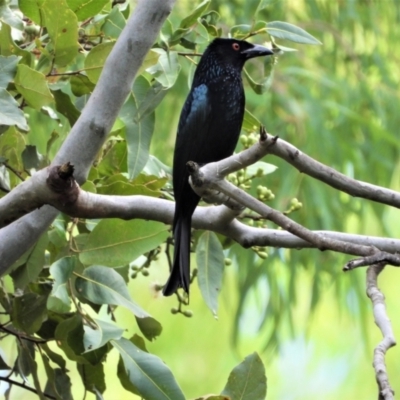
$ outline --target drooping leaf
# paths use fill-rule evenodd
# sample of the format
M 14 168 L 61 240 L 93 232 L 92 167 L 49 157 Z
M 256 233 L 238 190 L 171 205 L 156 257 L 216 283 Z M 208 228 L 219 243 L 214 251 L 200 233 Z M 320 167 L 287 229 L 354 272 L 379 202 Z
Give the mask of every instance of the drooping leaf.
M 13 302 L 12 317 L 12 322 L 15 327 L 29 334 L 32 334 L 38 331 L 47 314 L 46 305 L 46 296 L 42 296 L 34 293 L 26 293 L 21 296 L 15 297 Z
M 150 317 L 149 315 L 136 304 L 132 300 L 125 282 L 121 276 L 111 268 L 100 266 L 92 266 L 85 269 L 82 274 L 78 276 L 75 283 L 77 292 L 95 304 L 101 304 L 119 305 L 128 309 L 136 316 L 140 318 Z
M 106 388 L 105 379 L 104 367 L 103 362 L 95 365 L 87 364 L 78 364 L 78 370 L 81 376 L 85 389 L 91 392 L 96 394 L 96 400 L 97 400 L 97 392 L 104 393 Z
M 68 292 L 67 285 L 75 266 L 75 262 L 73 257 L 65 257 L 58 260 L 50 266 L 50 273 L 55 280 L 52 291 L 50 295 L 47 300 L 47 308 L 52 311 L 59 313 L 66 313 L 70 311 L 71 301 Z
M 198 283 L 203 297 L 207 305 L 215 316 L 217 316 L 218 304 L 218 296 L 221 289 L 224 267 L 224 259 L 223 248 L 216 235 L 216 234 L 210 231 L 205 231 L 200 237 L 196 249 L 196 258 L 198 270 Z
M 282 39 L 290 40 L 291 41 L 304 44 L 321 45 L 322 43 L 307 32 L 301 28 L 286 22 L 276 21 L 266 24 L 266 31 L 272 36 Z
M 71 97 L 60 90 L 51 91 L 54 97 L 56 105 L 56 110 L 62 114 L 67 118 L 70 123 L 71 128 L 73 126 L 80 115 L 80 113 L 71 100 Z
M 73 400 L 71 389 L 72 385 L 71 380 L 67 373 L 59 368 L 55 368 L 53 371 L 54 376 L 52 381 L 48 380 L 45 389 L 45 393 L 54 396 L 58 399 L 63 400 Z M 78 364 L 79 367 L 82 364 Z M 49 377 L 49 374 L 46 375 Z
M 81 262 L 86 265 L 95 264 L 100 264 L 108 266 L 118 266 L 125 265 L 137 258 L 142 254 L 155 248 L 163 242 L 168 237 L 168 227 L 158 222 L 137 220 L 124 221 L 117 219 L 109 219 L 100 221 L 89 235 L 86 245 L 79 257 Z M 113 231 L 112 235 L 108 234 Z
M 184 400 L 185 398 L 169 368 L 157 357 L 144 351 L 137 347 L 130 341 L 122 337 L 121 339 L 112 341 L 113 346 L 119 351 L 123 361 L 125 369 L 130 381 L 137 389 L 141 396 L 147 399 L 158 400 Z
M 11 126 L 15 125 L 22 130 L 27 131 L 29 130 L 26 119 L 23 112 L 19 107 L 19 104 L 15 100 L 4 88 L 0 88 L 0 125 L 4 125 Z
M 158 337 L 161 334 L 162 330 L 162 326 L 156 319 L 149 317 L 147 318 L 136 318 L 136 321 L 140 330 L 146 338 L 147 340 L 151 341 Z
M 261 359 L 257 353 L 253 353 L 245 358 L 243 362 L 236 366 L 231 372 L 226 385 L 221 394 L 228 396 L 232 399 L 253 400 L 265 400 L 267 388 L 267 380 L 265 374 L 265 369 Z
M 16 56 L 12 56 L 6 57 L 0 55 L 0 88 L 2 88 L 6 89 L 8 84 L 12 81 L 15 75 L 17 65 L 21 57 Z
M 54 99 L 49 89 L 44 75 L 23 64 L 19 64 L 17 68 L 17 73 L 14 80 L 15 85 L 18 91 L 24 98 L 27 103 L 34 109 L 39 110 L 44 106 L 53 103 Z

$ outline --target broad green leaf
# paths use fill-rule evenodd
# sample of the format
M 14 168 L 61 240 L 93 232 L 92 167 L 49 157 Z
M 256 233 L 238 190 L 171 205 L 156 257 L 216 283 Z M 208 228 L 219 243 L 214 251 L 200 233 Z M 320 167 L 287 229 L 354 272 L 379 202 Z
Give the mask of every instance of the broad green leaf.
M 46 0 L 42 8 L 46 27 L 51 40 L 52 48 L 55 64 L 59 66 L 64 66 L 71 62 L 77 56 L 79 47 L 78 42 L 77 18 L 73 11 L 69 8 L 65 0 Z
M 103 68 L 105 61 L 110 53 L 115 43 L 116 42 L 105 42 L 94 47 L 89 53 L 86 58 L 84 67 L 87 75 L 91 82 L 97 83 Z
M 41 349 L 46 353 L 50 360 L 56 364 L 63 370 L 65 370 L 66 366 L 66 362 L 64 358 L 60 355 L 52 350 L 50 348 L 47 343 L 43 343 L 45 344 L 41 344 Z
M 135 303 L 132 300 L 125 282 L 120 274 L 119 274 L 111 268 L 100 266 L 92 266 L 85 269 L 82 274 L 78 276 L 75 282 L 76 289 L 78 293 L 93 303 L 98 304 L 120 305 L 128 309 L 136 316 L 140 318 L 145 318 L 150 316 Z
M 182 400 L 186 399 L 170 370 L 161 359 L 140 349 L 127 339 L 121 338 L 121 339 L 112 341 L 113 346 L 119 351 L 124 363 L 125 369 L 130 381 L 137 389 L 142 397 L 146 399 L 157 400 Z
M 104 7 L 110 0 L 67 0 L 68 7 L 73 10 L 77 17 L 79 21 L 81 21 L 99 14 Z
M 264 176 L 265 175 L 275 172 L 277 168 L 277 166 L 261 161 L 259 161 L 255 163 L 246 168 L 246 173 L 248 176 L 252 176 L 257 174 L 257 172 L 261 170 Z
M 24 25 L 22 20 L 21 17 L 13 12 L 8 5 L 8 1 L 4 0 L 0 0 L 0 22 L 3 22 L 7 24 L 12 27 L 21 31 L 24 29 Z
M 189 28 L 190 27 L 197 22 L 197 19 L 206 11 L 208 7 L 211 2 L 211 0 L 206 0 L 201 3 L 186 17 L 180 22 L 180 28 L 185 29 Z
M 21 296 L 15 297 L 13 302 L 12 317 L 12 322 L 15 327 L 29 334 L 32 334 L 39 330 L 43 321 L 44 321 L 47 315 L 46 304 L 46 296 L 41 296 L 34 293 L 26 293 Z
M 251 132 L 258 131 L 260 127 L 261 124 L 259 120 L 247 109 L 245 109 L 245 111 L 242 128 L 247 132 Z
M 271 5 L 273 5 L 275 0 L 260 0 L 259 4 L 258 5 L 256 10 L 255 15 L 260 11 L 266 8 Z
M 52 291 L 47 300 L 47 308 L 52 311 L 59 313 L 66 313 L 70 311 L 71 301 L 68 292 L 67 285 L 75 266 L 75 261 L 73 257 L 65 257 L 58 260 L 51 265 L 50 270 L 50 274 L 55 280 Z
M 104 367 L 103 362 L 95 365 L 85 364 L 78 364 L 78 370 L 81 376 L 83 384 L 86 390 L 96 394 L 96 400 L 98 400 L 97 392 L 103 393 L 106 389 Z
M 127 172 L 127 147 L 126 143 L 122 140 L 118 141 L 111 139 L 108 141 L 113 140 L 116 144 L 110 145 L 111 149 L 107 153 L 98 166 L 98 172 L 99 176 L 105 176 L 110 177 L 115 174 L 122 172 Z
M 224 267 L 224 256 L 222 246 L 215 233 L 206 230 L 200 237 L 196 249 L 196 258 L 198 270 L 198 282 L 203 298 L 215 317 L 217 316 L 218 304 L 218 296 L 221 289 Z
M 34 109 L 39 110 L 44 106 L 50 104 L 55 101 L 47 85 L 45 76 L 41 73 L 32 69 L 25 65 L 19 64 L 17 68 L 17 73 L 14 80 L 15 85 L 18 91 L 24 98 L 27 103 Z
M 44 391 L 47 395 L 54 396 L 58 400 L 72 400 L 71 393 L 71 385 L 70 380 L 66 373 L 65 369 L 57 368 L 53 369 L 47 356 L 40 352 L 45 370 L 46 375 L 47 379 L 46 385 Z
M 5 57 L 0 55 L 0 88 L 2 88 L 6 89 L 8 85 L 13 79 L 15 75 L 16 71 L 16 67 L 21 58 L 20 56 L 13 56 Z
M 141 255 L 155 248 L 163 242 L 168 236 L 168 226 L 157 222 L 138 220 L 123 221 L 119 219 L 107 219 L 99 222 L 90 234 L 85 247 L 80 254 L 80 261 L 84 264 L 88 265 L 93 264 L 100 264 L 108 266 L 119 266 L 127 264 L 137 258 Z
M 261 359 L 257 353 L 253 353 L 245 358 L 243 362 L 236 366 L 231 372 L 226 385 L 221 394 L 229 396 L 231 399 L 252 400 L 263 400 L 266 398 L 267 384 L 267 380 L 265 374 L 265 369 Z
M 125 330 L 117 326 L 114 322 L 110 321 L 106 321 L 97 318 L 93 318 L 93 322 L 94 322 L 98 328 L 94 329 L 88 325 L 84 325 L 84 339 L 83 337 L 84 347 L 86 352 L 95 350 L 103 346 L 111 340 L 116 338 L 116 340 L 120 339 Z
M 306 44 L 321 45 L 322 43 L 307 32 L 301 28 L 286 22 L 276 21 L 266 24 L 266 31 L 272 36 L 282 39 L 284 39 L 299 43 Z
M 110 13 L 107 17 L 102 27 L 102 30 L 106 36 L 110 38 L 117 39 L 124 28 L 126 24 L 126 20 L 121 12 L 118 7 L 114 7 Z
M 56 110 L 62 114 L 67 118 L 70 123 L 71 128 L 73 126 L 81 114 L 72 102 L 71 97 L 60 90 L 56 90 L 51 92 L 54 97 L 56 105 Z
M 38 153 L 36 146 L 28 145 L 27 145 L 21 155 L 24 167 L 27 170 L 35 169 L 36 170 L 40 168 L 40 164 L 43 160 L 43 156 Z
M 24 263 L 10 274 L 13 280 L 15 288 L 25 289 L 28 284 L 32 282 L 36 281 L 43 268 L 45 264 L 45 251 L 48 245 L 48 237 L 47 232 L 40 237 L 40 238 L 30 251 L 29 254 Z
M 152 51 L 160 54 L 158 61 L 158 63 L 146 69 L 146 71 L 153 75 L 158 82 L 167 89 L 173 86 L 177 78 L 180 71 L 181 67 L 178 61 L 178 53 L 175 51 L 170 51 L 168 52 L 162 49 L 158 48 L 153 48 Z
M 3 88 L 0 88 L 0 125 L 4 125 L 11 126 L 16 125 L 20 129 L 25 131 L 29 130 L 26 119 L 23 112 L 19 107 L 19 105 L 15 99 Z

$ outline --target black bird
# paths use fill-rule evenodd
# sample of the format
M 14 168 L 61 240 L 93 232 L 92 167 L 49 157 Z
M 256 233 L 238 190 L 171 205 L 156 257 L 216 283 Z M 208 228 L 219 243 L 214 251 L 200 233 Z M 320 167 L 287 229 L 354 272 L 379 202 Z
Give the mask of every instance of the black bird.
M 244 114 L 245 98 L 241 76 L 241 72 L 246 61 L 252 58 L 261 56 L 272 55 L 274 51 L 259 45 L 255 45 L 242 40 L 216 38 L 207 48 L 201 58 L 195 72 L 192 87 L 181 112 L 178 128 L 173 164 L 173 185 L 176 204 L 173 224 L 174 244 L 174 254 L 173 265 L 170 277 L 163 290 L 165 296 L 171 295 L 180 287 L 189 293 L 190 275 L 190 252 L 191 218 L 200 198 L 192 189 L 188 180 L 189 176 L 186 165 L 188 161 L 204 164 L 221 160 L 233 154 L 241 129 Z

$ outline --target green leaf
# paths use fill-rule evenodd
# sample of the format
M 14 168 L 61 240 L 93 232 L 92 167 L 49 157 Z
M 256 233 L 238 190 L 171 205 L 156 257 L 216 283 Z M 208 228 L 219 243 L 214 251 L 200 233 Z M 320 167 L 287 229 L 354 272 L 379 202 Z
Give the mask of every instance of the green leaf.
M 196 249 L 196 258 L 198 270 L 198 282 L 203 298 L 215 317 L 217 316 L 218 302 L 218 296 L 221 289 L 224 267 L 224 256 L 222 246 L 215 233 L 206 230 L 200 237 Z
M 301 28 L 286 22 L 275 21 L 266 24 L 266 30 L 271 36 L 292 41 L 295 42 L 304 44 L 321 45 L 322 43 L 307 32 Z
M 0 52 L 2 56 L 9 56 L 13 55 L 22 57 L 21 63 L 29 65 L 33 62 L 33 56 L 30 51 L 24 50 L 17 46 L 14 41 L 11 34 L 11 28 L 8 24 L 2 23 L 0 30 Z
M 27 170 L 34 169 L 36 170 L 40 168 L 40 164 L 43 160 L 43 156 L 38 153 L 36 146 L 28 145 L 27 145 L 21 155 L 24 167 Z
M 97 394 L 96 392 L 104 393 L 106 389 L 104 369 L 103 363 L 100 363 L 96 365 L 84 364 L 78 364 L 78 370 L 81 376 L 85 389 L 93 393 Z
M 92 92 L 95 86 L 89 79 L 87 76 L 79 74 L 80 75 L 73 75 L 70 80 L 71 88 L 72 92 L 75 96 L 79 97 Z
M 266 92 L 270 87 L 272 82 L 272 74 L 271 74 L 266 77 L 260 82 L 255 82 L 251 77 L 247 71 L 244 67 L 243 71 L 247 80 L 249 83 L 254 92 L 258 94 L 262 94 Z
M 12 322 L 15 327 L 29 334 L 32 334 L 39 330 L 47 315 L 46 304 L 46 296 L 41 296 L 34 293 L 27 293 L 25 294 L 14 298 L 12 313 Z
M 114 7 L 110 13 L 106 18 L 105 22 L 102 27 L 102 30 L 107 37 L 117 39 L 124 28 L 126 24 L 126 20 L 121 12 L 118 7 Z
M 54 101 L 53 97 L 47 85 L 45 76 L 41 73 L 32 69 L 25 65 L 19 64 L 17 68 L 17 73 L 14 80 L 15 85 L 18 91 L 24 98 L 27 103 L 34 109 L 39 110 L 44 106 L 49 104 Z
M 197 22 L 197 20 L 207 9 L 211 1 L 212 0 L 205 0 L 196 7 L 188 16 L 183 19 L 182 20 L 180 24 L 180 28 L 185 29 L 189 28 L 190 27 Z
M 72 10 L 68 6 L 65 0 L 46 0 L 41 9 L 43 13 L 45 25 L 51 40 L 52 47 L 55 64 L 59 66 L 64 66 L 73 61 L 78 53 L 78 32 L 77 27 L 78 21 L 76 16 Z
M 71 301 L 68 292 L 67 288 L 68 282 L 75 267 L 75 259 L 72 257 L 65 257 L 58 260 L 51 265 L 50 269 L 50 273 L 55 280 L 52 291 L 47 300 L 47 308 L 52 311 L 58 313 L 66 313 L 70 311 Z
M 72 9 L 78 18 L 79 21 L 82 21 L 86 19 L 94 16 L 100 13 L 104 7 L 110 0 L 67 0 L 67 3 L 70 9 Z
M 36 1 L 28 0 L 19 0 L 18 3 L 19 9 L 20 9 L 22 13 L 28 17 L 37 24 L 40 24 L 44 22 L 41 19 L 41 11 L 43 3 L 47 0 L 34 0 Z
M 84 325 L 84 339 L 83 337 L 84 347 L 86 352 L 95 350 L 103 346 L 111 340 L 116 338 L 116 340 L 120 339 L 125 330 L 117 326 L 114 322 L 110 321 L 106 321 L 96 318 L 91 319 L 97 326 L 96 330 L 87 325 Z
M 71 128 L 73 126 L 81 114 L 72 102 L 71 97 L 60 90 L 56 90 L 51 92 L 54 97 L 56 105 L 56 110 L 62 114 L 67 118 L 70 123 Z
M 20 56 L 13 56 L 5 57 L 0 55 L 0 88 L 7 88 L 8 84 L 12 81 L 15 75 L 17 65 L 21 58 Z
M 178 53 L 175 51 L 170 51 L 168 52 L 162 49 L 158 48 L 153 48 L 152 51 L 159 54 L 158 63 L 146 69 L 146 71 L 153 75 L 156 80 L 166 89 L 167 89 L 173 86 L 177 78 L 180 71 L 181 67 L 178 61 Z
M 249 111 L 246 108 L 245 110 L 242 128 L 247 132 L 251 132 L 258 131 L 261 124 L 259 120 Z
M 110 53 L 115 43 L 116 42 L 106 42 L 101 44 L 100 44 L 91 49 L 85 60 L 84 67 L 87 75 L 91 82 L 97 83 L 103 68 L 105 61 Z
M 75 282 L 76 289 L 83 297 L 96 304 L 120 305 L 128 309 L 136 316 L 140 318 L 145 318 L 150 316 L 136 304 L 132 300 L 125 282 L 120 274 L 119 274 L 111 268 L 100 266 L 92 266 L 85 269 L 82 274 L 78 276 Z
M 149 318 L 136 318 L 136 321 L 140 330 L 146 338 L 147 340 L 151 341 L 156 338 L 161 334 L 162 330 L 162 325 L 155 319 L 151 317 Z
M 12 27 L 21 31 L 24 29 L 24 25 L 22 20 L 20 16 L 14 13 L 7 4 L 8 2 L 5 0 L 0 0 L 0 21 L 5 23 Z
M 119 266 L 127 264 L 137 258 L 141 255 L 155 248 L 167 239 L 168 235 L 168 226 L 157 222 L 138 220 L 123 221 L 119 219 L 109 219 L 100 221 L 89 235 L 86 245 L 79 257 L 81 262 L 86 265 L 95 264 L 100 264 L 108 266 Z M 112 236 L 109 232 L 113 232 Z
M 241 24 L 243 25 L 238 25 L 234 26 L 230 29 L 230 33 L 232 37 L 241 39 L 242 38 L 248 36 L 251 31 L 251 25 L 245 24 Z
M 56 342 L 70 360 L 75 361 L 81 364 L 89 364 L 95 365 L 103 361 L 108 351 L 108 345 L 90 352 L 84 353 L 83 338 L 84 333 L 82 319 L 79 314 L 75 314 L 74 316 L 65 320 L 58 324 L 55 333 Z
M 11 368 L 7 365 L 2 356 L 0 356 L 0 371 L 3 370 L 10 370 Z
M 53 371 L 54 375 L 52 379 L 48 379 L 45 389 L 45 393 L 54 396 L 58 399 L 63 400 L 73 400 L 71 389 L 72 386 L 70 378 L 67 373 L 59 368 L 55 368 Z M 46 374 L 49 378 L 49 374 L 47 373 L 48 367 L 46 369 Z M 78 363 L 78 368 L 80 365 Z
M 221 394 L 229 396 L 231 399 L 252 400 L 265 400 L 267 388 L 267 380 L 265 374 L 265 369 L 261 359 L 257 353 L 253 353 L 245 358 L 243 362 L 236 366 L 231 372 L 226 385 Z
M 11 126 L 16 125 L 20 129 L 25 131 L 29 130 L 26 119 L 23 112 L 19 107 L 19 105 L 15 99 L 3 88 L 0 88 L 0 125 L 4 125 Z
M 10 274 L 13 280 L 15 288 L 24 289 L 30 283 L 35 281 L 41 272 L 45 263 L 45 251 L 48 245 L 48 237 L 47 233 L 44 233 L 37 242 L 32 248 L 29 254 L 24 263 Z
M 63 370 L 65 370 L 66 366 L 66 362 L 64 358 L 60 355 L 52 350 L 50 348 L 47 343 L 43 343 L 45 344 L 41 344 L 41 349 L 44 350 L 44 351 L 50 359 L 50 360 L 56 364 Z
M 124 363 L 125 369 L 130 381 L 137 389 L 142 397 L 146 399 L 159 400 L 184 400 L 185 398 L 169 368 L 159 358 L 140 349 L 127 339 L 122 338 L 117 341 L 112 341 L 113 346 L 119 351 Z
M 246 168 L 246 175 L 251 176 L 256 175 L 259 170 L 261 170 L 264 176 L 265 175 L 270 174 L 274 172 L 278 167 L 274 165 L 261 161 L 259 161 L 255 163 Z

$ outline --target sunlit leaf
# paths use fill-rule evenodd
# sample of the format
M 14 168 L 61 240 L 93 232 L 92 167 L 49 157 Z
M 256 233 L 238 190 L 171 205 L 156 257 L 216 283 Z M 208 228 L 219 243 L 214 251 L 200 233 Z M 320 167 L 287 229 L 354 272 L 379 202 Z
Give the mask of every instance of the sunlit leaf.
M 124 265 L 134 260 L 142 254 L 155 248 L 163 242 L 168 237 L 168 226 L 157 222 L 138 220 L 123 221 L 119 219 L 106 219 L 99 222 L 90 234 L 85 247 L 80 254 L 80 261 L 84 264 L 100 264 L 110 266 L 119 266 Z M 113 231 L 112 235 L 108 234 Z
M 94 329 L 90 326 L 84 324 L 84 345 L 85 351 L 92 351 L 103 346 L 111 340 L 114 339 L 120 339 L 125 330 L 117 326 L 114 322 L 110 321 L 106 321 L 96 318 L 91 319 L 96 325 L 96 329 Z
M 5 23 L 14 28 L 22 31 L 24 27 L 23 21 L 19 15 L 14 13 L 10 8 L 7 1 L 5 0 L 0 0 L 0 21 Z
M 27 103 L 34 109 L 39 110 L 44 106 L 53 103 L 54 99 L 49 89 L 44 75 L 41 73 L 32 69 L 25 65 L 19 64 L 17 68 L 17 73 L 14 80 L 15 85 L 18 91 L 24 98 Z
M 96 46 L 90 51 L 85 60 L 85 65 L 84 65 L 86 73 L 91 82 L 97 83 L 103 68 L 105 61 L 110 53 L 115 43 L 116 42 L 106 42 Z
M 78 0 L 66 0 L 69 7 L 77 16 L 78 20 L 82 21 L 90 17 L 92 17 L 101 12 L 102 8 L 110 1 L 106 0 L 84 0 L 86 1 Z

